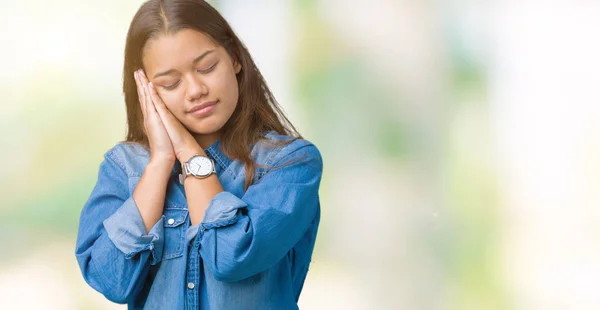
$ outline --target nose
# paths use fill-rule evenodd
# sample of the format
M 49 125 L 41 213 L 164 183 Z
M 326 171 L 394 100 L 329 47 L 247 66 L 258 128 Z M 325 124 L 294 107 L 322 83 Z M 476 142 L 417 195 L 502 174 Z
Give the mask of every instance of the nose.
M 206 85 L 199 76 L 195 75 L 192 75 L 188 80 L 188 84 L 186 96 L 186 99 L 191 102 L 197 100 L 208 93 L 208 88 Z

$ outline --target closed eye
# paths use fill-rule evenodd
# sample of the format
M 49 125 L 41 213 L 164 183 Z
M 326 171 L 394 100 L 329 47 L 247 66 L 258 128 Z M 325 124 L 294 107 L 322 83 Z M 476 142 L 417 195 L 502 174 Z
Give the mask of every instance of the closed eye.
M 210 67 L 204 70 L 199 70 L 199 72 L 204 73 L 208 73 L 214 70 L 216 66 L 218 63 L 218 62 L 216 63 Z
M 210 67 L 204 70 L 198 70 L 199 72 L 204 74 L 209 73 L 214 70 L 218 63 L 218 62 L 216 63 Z M 181 80 L 180 80 L 174 84 L 168 86 L 164 86 L 162 87 L 166 90 L 172 90 L 174 89 L 180 84 Z
M 180 81 L 179 81 L 174 84 L 167 86 L 163 86 L 164 89 L 168 90 L 172 90 L 176 88 L 177 86 L 178 84 L 179 86 Z

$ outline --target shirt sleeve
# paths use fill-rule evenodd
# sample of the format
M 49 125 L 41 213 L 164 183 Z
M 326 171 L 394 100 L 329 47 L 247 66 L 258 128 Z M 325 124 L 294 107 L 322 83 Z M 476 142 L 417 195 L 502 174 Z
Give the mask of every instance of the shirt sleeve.
M 158 263 L 162 255 L 163 243 L 163 217 L 156 223 L 149 233 L 147 233 L 137 206 L 129 193 L 128 178 L 123 168 L 119 166 L 109 151 L 100 166 L 98 180 L 81 213 L 78 234 L 76 244 L 76 257 L 84 278 L 88 284 L 114 302 L 125 303 L 131 300 L 139 291 L 142 287 L 150 266 Z
M 192 249 L 198 249 L 205 265 L 218 280 L 231 282 L 241 280 L 270 268 L 283 258 L 287 253 L 301 238 L 310 226 L 319 211 L 318 191 L 322 173 L 322 158 L 317 148 L 305 140 L 296 140 L 282 149 L 272 169 L 255 184 L 250 186 L 244 195 L 240 198 L 227 191 L 217 194 L 209 203 L 203 222 L 190 228 L 188 239 L 197 232 Z
M 135 202 L 132 197 L 128 197 L 118 210 L 103 221 L 103 225 L 108 237 L 120 251 L 124 254 L 126 259 L 130 259 L 141 252 L 147 250 L 151 252 L 151 265 L 156 265 L 162 256 L 163 244 L 163 239 L 164 219 L 162 216 L 157 223 L 151 229 L 147 234 L 143 220 Z

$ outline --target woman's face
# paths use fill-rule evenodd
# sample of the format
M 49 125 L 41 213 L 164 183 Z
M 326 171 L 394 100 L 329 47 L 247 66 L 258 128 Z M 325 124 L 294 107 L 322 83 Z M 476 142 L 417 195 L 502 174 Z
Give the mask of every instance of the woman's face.
M 241 66 L 231 58 L 225 49 L 212 41 L 209 36 L 197 31 L 189 29 L 183 29 L 172 35 L 163 35 L 148 41 L 143 51 L 143 64 L 146 75 L 153 84 L 164 103 L 171 112 L 193 135 L 219 135 L 219 131 L 232 115 L 237 105 L 239 92 L 236 74 L 240 72 Z M 209 108 L 200 108 L 207 104 Z

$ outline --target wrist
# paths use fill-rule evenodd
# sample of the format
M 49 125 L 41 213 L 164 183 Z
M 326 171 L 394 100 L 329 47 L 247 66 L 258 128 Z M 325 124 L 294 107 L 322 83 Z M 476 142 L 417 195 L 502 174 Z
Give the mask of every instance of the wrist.
M 187 161 L 192 157 L 196 155 L 202 155 L 206 156 L 206 155 L 204 151 L 201 147 L 196 147 L 192 148 L 189 148 L 181 152 L 177 157 L 180 163 L 183 164 Z
M 150 154 L 150 161 L 148 162 L 158 166 L 165 165 L 169 165 L 173 166 L 177 158 L 174 154 L 168 154 L 164 155 L 160 154 Z
M 145 170 L 148 170 L 153 171 L 158 173 L 170 175 L 171 172 L 175 163 L 175 160 L 167 159 L 165 159 L 151 158 Z

